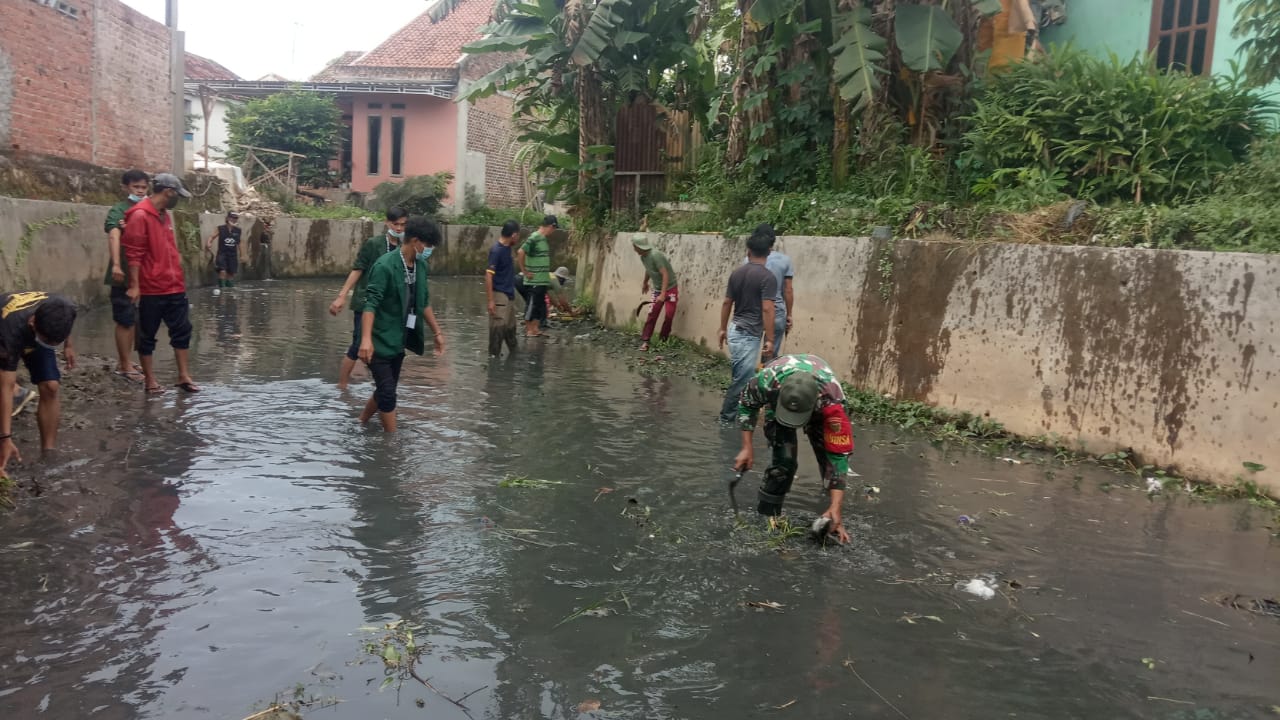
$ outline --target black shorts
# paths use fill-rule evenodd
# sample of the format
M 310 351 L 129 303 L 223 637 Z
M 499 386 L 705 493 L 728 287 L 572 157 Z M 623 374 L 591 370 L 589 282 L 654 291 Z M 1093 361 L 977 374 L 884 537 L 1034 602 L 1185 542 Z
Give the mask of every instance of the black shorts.
M 239 257 L 237 251 L 220 251 L 217 255 L 215 261 L 215 270 L 219 272 L 225 272 L 229 275 L 235 275 L 238 270 L 238 261 Z
M 184 292 L 166 295 L 141 296 L 138 306 L 138 325 L 137 348 L 140 355 L 148 356 L 153 354 L 156 346 L 156 338 L 161 322 L 165 325 L 169 333 L 170 345 L 176 349 L 189 349 L 192 332 L 192 328 L 189 317 L 189 302 Z
M 110 293 L 113 320 L 117 325 L 127 328 L 133 328 L 137 321 L 136 305 L 128 296 L 126 287 L 112 286 Z
M 525 321 L 545 321 L 547 318 L 547 294 L 548 290 L 547 286 L 539 285 L 530 286 L 531 293 L 526 306 L 525 315 Z
M 353 326 L 352 341 L 347 350 L 346 355 L 350 360 L 355 361 L 359 359 L 358 352 L 362 337 L 362 323 L 363 311 L 353 311 Z
M 37 385 L 51 381 L 60 381 L 61 376 L 58 364 L 57 355 L 54 350 L 37 345 L 33 348 L 24 351 L 22 356 L 23 362 L 28 370 L 32 382 Z
M 375 391 L 374 395 L 378 411 L 382 413 L 391 413 L 397 408 L 397 389 L 405 354 L 401 353 L 393 358 L 384 358 L 374 357 L 368 366 L 375 383 Z

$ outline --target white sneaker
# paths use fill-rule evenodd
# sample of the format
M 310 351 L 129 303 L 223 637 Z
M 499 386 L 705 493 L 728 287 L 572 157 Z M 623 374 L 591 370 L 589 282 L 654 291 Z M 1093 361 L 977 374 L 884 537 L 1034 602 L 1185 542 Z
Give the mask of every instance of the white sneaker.
M 220 296 L 221 292 L 221 288 L 214 288 L 212 294 L 215 296 Z
M 12 417 L 17 417 L 29 403 L 37 397 L 37 392 L 29 388 L 21 387 L 16 392 L 13 404 Z

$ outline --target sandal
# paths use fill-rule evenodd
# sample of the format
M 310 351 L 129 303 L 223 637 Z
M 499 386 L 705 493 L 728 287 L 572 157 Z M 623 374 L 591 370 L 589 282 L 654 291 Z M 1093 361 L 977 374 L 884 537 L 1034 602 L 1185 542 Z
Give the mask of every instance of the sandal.
M 144 380 L 144 376 L 141 372 L 134 370 L 128 371 L 114 371 L 114 375 L 121 377 L 132 382 L 140 382 Z
M 166 392 L 165 388 L 158 385 L 145 388 L 145 393 L 152 396 L 161 395 Z
M 192 382 L 181 382 L 174 385 L 189 394 L 193 394 L 201 392 L 201 389 Z

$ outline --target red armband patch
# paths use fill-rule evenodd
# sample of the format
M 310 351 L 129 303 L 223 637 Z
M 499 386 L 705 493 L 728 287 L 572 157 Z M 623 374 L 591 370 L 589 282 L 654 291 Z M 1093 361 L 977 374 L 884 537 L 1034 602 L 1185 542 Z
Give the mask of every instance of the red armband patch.
M 828 452 L 840 454 L 850 454 L 854 448 L 854 443 L 851 423 L 842 406 L 838 404 L 833 404 L 822 409 L 823 436 L 824 446 Z

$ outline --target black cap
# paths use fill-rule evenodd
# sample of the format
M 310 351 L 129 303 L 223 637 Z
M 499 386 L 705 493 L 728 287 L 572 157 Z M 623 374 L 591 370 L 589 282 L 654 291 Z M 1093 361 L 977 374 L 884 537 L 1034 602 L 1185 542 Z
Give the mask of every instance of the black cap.
M 549 226 L 558 228 L 559 226 L 557 216 L 549 214 L 544 216 L 541 225 L 544 226 Z
M 171 189 L 177 191 L 179 195 L 185 198 L 191 198 L 191 194 L 183 185 L 180 179 L 175 175 L 168 173 L 160 173 L 153 177 L 152 181 L 154 189 Z

